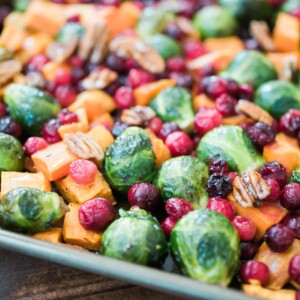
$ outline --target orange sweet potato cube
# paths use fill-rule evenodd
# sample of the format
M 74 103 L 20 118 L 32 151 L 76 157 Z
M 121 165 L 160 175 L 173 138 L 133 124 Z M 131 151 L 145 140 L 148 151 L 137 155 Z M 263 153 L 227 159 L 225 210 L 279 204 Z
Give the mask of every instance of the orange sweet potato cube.
M 62 243 L 63 241 L 62 229 L 60 228 L 50 228 L 43 232 L 34 234 L 33 237 L 38 239 L 52 243 Z
M 110 131 L 105 127 L 102 125 L 97 125 L 88 132 L 87 135 L 96 141 L 101 147 L 104 153 L 105 153 L 106 150 L 108 146 L 109 146 L 114 142 L 114 138 Z
M 209 98 L 206 94 L 202 93 L 194 97 L 193 102 L 194 109 L 197 111 L 199 109 L 204 107 L 215 108 L 215 104 L 214 101 Z

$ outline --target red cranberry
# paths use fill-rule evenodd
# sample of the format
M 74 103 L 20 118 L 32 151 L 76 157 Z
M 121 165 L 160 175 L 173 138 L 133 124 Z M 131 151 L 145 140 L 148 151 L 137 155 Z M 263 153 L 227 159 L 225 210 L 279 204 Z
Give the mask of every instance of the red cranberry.
M 68 85 L 62 85 L 57 87 L 54 94 L 56 99 L 58 100 L 59 104 L 65 107 L 73 103 L 76 99 L 76 92 L 73 87 L 72 87 Z
M 207 208 L 214 211 L 222 214 L 230 220 L 232 220 L 234 217 L 235 213 L 235 209 L 232 203 L 231 203 L 225 199 L 224 199 L 216 197 L 210 199 L 207 204 Z
M 289 266 L 289 274 L 292 280 L 299 284 L 300 284 L 300 254 L 296 254 L 291 260 Z
M 268 3 L 274 8 L 278 8 L 287 0 L 268 0 Z
M 175 56 L 170 58 L 166 61 L 166 67 L 168 71 L 173 72 L 181 72 L 185 71 L 185 62 L 183 58 L 179 56 Z
M 300 239 L 300 214 L 297 214 L 293 215 L 289 215 L 284 218 L 282 223 L 293 231 L 295 238 Z
M 243 122 L 239 123 L 239 125 L 244 131 L 248 133 L 249 129 L 256 123 L 253 122 Z
M 229 166 L 227 162 L 225 160 L 221 159 L 216 159 L 218 160 L 213 161 L 209 164 L 209 168 L 210 174 L 219 173 L 223 174 L 228 172 L 229 168 Z
M 279 183 L 280 187 L 283 187 L 285 184 L 287 180 L 287 176 L 286 169 L 279 163 L 275 161 L 270 162 L 266 163 L 265 163 L 261 168 L 259 172 L 265 180 L 266 179 L 274 179 Z
M 149 128 L 156 134 L 158 134 L 161 129 L 162 129 L 163 123 L 161 119 L 157 117 L 155 117 L 151 119 L 149 123 Z
M 238 96 L 239 90 L 239 86 L 237 82 L 235 80 L 231 79 L 228 79 L 226 80 L 227 84 L 227 90 L 228 94 L 229 94 L 234 97 Z
M 212 77 L 207 77 L 202 80 L 202 83 L 204 87 L 205 93 L 207 93 L 209 97 L 215 99 L 223 94 L 227 92 L 227 85 L 226 80 L 218 76 L 210 76 Z
M 207 182 L 206 188 L 209 198 L 216 197 L 226 198 L 231 191 L 232 193 L 232 185 L 229 179 L 229 178 L 222 174 L 215 173 L 210 176 Z
M 95 198 L 86 202 L 81 205 L 78 213 L 79 221 L 82 226 L 83 227 L 88 230 L 99 231 L 103 231 L 113 222 L 116 217 L 116 213 L 114 208 L 112 204 L 107 200 L 103 198 Z
M 27 155 L 30 156 L 38 151 L 39 151 L 46 148 L 48 145 L 46 141 L 42 138 L 40 137 L 31 137 L 27 139 L 24 144 L 24 148 Z
M 81 80 L 83 80 L 86 75 L 85 70 L 81 68 L 75 67 L 73 69 L 72 67 L 71 74 L 71 81 L 72 85 L 78 86 Z
M 50 144 L 56 143 L 62 140 L 58 132 L 58 127 L 59 129 L 60 124 L 59 120 L 55 119 L 52 119 L 44 124 L 42 131 L 42 135 L 45 140 Z
M 251 241 L 244 241 L 240 243 L 241 253 L 241 259 L 244 260 L 248 260 L 252 259 L 257 252 L 259 247 L 258 246 L 257 244 Z
M 128 125 L 124 123 L 117 121 L 114 125 L 111 131 L 114 137 L 117 137 L 121 135 L 126 128 L 128 128 Z
M 163 124 L 161 129 L 158 133 L 158 137 L 163 140 L 165 140 L 170 133 L 180 130 L 178 126 L 175 122 L 167 122 Z
M 5 103 L 0 102 L 0 118 L 4 117 L 7 113 L 7 109 L 5 105 L 3 104 Z
M 74 14 L 76 15 L 71 15 L 71 16 L 67 18 L 67 22 L 74 23 L 80 23 L 80 15 L 78 14 Z
M 291 15 L 299 19 L 300 21 L 300 6 L 296 7 L 295 9 L 290 12 Z
M 289 210 L 296 210 L 300 209 L 300 184 L 296 183 L 289 183 L 291 184 L 287 184 L 283 189 L 281 193 L 281 205 L 285 208 Z
M 22 135 L 22 128 L 19 123 L 9 116 L 5 116 L 1 118 L 0 119 L 0 132 L 8 134 L 18 138 Z
M 113 53 L 111 53 L 107 56 L 106 61 L 106 66 L 110 69 L 119 73 L 125 72 L 127 70 L 126 59 L 120 57 Z
M 29 61 L 28 66 L 27 64 L 27 69 L 30 71 L 42 71 L 43 66 L 49 62 L 50 62 L 50 60 L 46 55 L 42 54 L 36 54 L 38 55 L 34 55 Z
M 214 128 L 220 126 L 221 124 L 222 119 L 222 115 L 215 109 L 211 108 L 201 108 L 197 114 L 196 114 L 194 122 L 195 129 L 202 135 L 203 135 Z
M 183 48 L 184 54 L 187 59 L 195 59 L 200 56 L 206 53 L 207 53 L 207 51 L 205 47 L 201 42 L 194 40 L 188 40 L 183 43 Z
M 237 104 L 237 100 L 232 97 L 228 94 L 225 93 L 218 97 L 215 101 L 215 106 L 218 112 L 224 117 L 226 117 L 231 116 L 235 114 L 235 107 Z
M 175 22 L 168 22 L 165 29 L 165 34 L 172 38 L 176 40 L 179 40 L 184 37 L 184 33 L 183 32 Z
M 173 157 L 185 155 L 189 155 L 192 152 L 193 148 L 193 142 L 189 136 L 184 132 L 180 131 L 175 131 L 168 135 L 165 141 L 166 146 L 168 147 Z
M 181 6 L 180 15 L 184 17 L 189 18 L 189 19 L 193 17 L 193 16 L 197 10 L 197 6 L 195 2 L 196 1 L 183 1 Z
M 278 201 L 281 193 L 280 186 L 278 182 L 274 179 L 267 179 L 265 180 L 268 185 L 270 189 L 270 194 L 264 200 L 264 201 L 269 202 L 274 202 Z
M 169 77 L 175 81 L 177 86 L 189 89 L 191 89 L 193 85 L 193 79 L 191 75 L 187 73 L 181 72 L 171 72 Z
M 71 163 L 70 167 L 69 174 L 76 183 L 83 184 L 90 184 L 95 180 L 98 170 L 96 164 L 91 161 L 83 159 L 79 159 Z
M 71 67 L 76 68 L 83 68 L 84 64 L 84 61 L 78 56 L 72 56 L 68 61 Z
M 128 77 L 130 84 L 133 88 L 136 88 L 140 86 L 144 85 L 153 81 L 154 79 L 153 75 L 149 73 L 146 71 L 138 69 L 131 69 L 129 72 Z
M 248 134 L 253 142 L 255 144 L 260 147 L 262 147 L 266 145 L 271 143 L 275 138 L 275 134 L 273 131 L 271 126 L 265 123 L 261 122 L 258 122 L 256 123 L 248 129 Z
M 201 78 L 202 78 L 215 75 L 216 73 L 216 69 L 213 64 L 209 64 L 203 67 L 204 68 L 199 69 L 198 74 L 200 77 Z
M 57 117 L 62 125 L 67 124 L 74 123 L 79 121 L 78 116 L 73 112 L 72 112 L 65 108 L 66 109 L 62 109 L 58 114 Z
M 251 280 L 255 280 L 259 281 L 262 285 L 264 285 L 268 282 L 270 277 L 270 273 L 269 269 L 267 265 L 263 263 L 258 261 L 252 260 L 253 261 L 249 261 L 244 264 L 243 265 L 240 271 L 240 275 L 243 282 L 246 283 L 251 283 Z
M 249 220 L 241 216 L 236 216 L 233 220 L 232 222 L 235 228 L 239 234 L 241 240 L 244 241 L 249 241 L 253 239 L 255 235 L 256 231 L 256 227 L 251 220 Z
M 253 98 L 254 90 L 252 86 L 248 84 L 241 84 L 239 87 L 239 93 L 238 91 L 239 97 L 239 99 L 251 100 Z
M 171 198 L 167 200 L 165 207 L 166 212 L 173 218 L 177 220 L 181 218 L 189 212 L 194 210 L 193 206 L 187 201 L 181 198 Z
M 172 231 L 175 226 L 177 222 L 177 219 L 171 216 L 167 216 L 169 217 L 165 218 L 161 224 L 162 229 L 166 237 L 169 239 Z
M 280 130 L 281 130 L 285 133 L 292 136 L 296 136 L 300 129 L 300 111 L 295 109 L 291 109 L 281 117 L 279 125 Z
M 296 299 L 294 300 L 300 300 L 300 291 L 296 291 Z M 299 17 L 298 17 L 300 20 L 300 7 L 299 10 Z
M 116 103 L 119 109 L 127 109 L 133 106 L 134 106 L 134 100 L 132 88 L 124 86 L 117 89 L 115 94 L 114 97 Z
M 288 227 L 283 224 L 278 224 L 274 225 L 267 230 L 265 234 L 264 238 L 267 244 L 272 251 L 280 253 L 285 251 L 290 247 L 294 240 L 294 235 L 292 230 Z
M 160 199 L 160 194 L 156 187 L 153 184 L 149 183 L 137 183 L 130 188 L 128 192 L 128 200 L 131 206 L 137 206 L 148 211 L 154 211 L 158 204 Z
M 110 6 L 114 6 L 118 7 L 120 4 L 120 0 L 101 0 L 101 4 Z
M 232 184 L 233 182 L 235 178 L 235 177 L 239 175 L 237 172 L 229 172 L 225 174 L 230 180 Z

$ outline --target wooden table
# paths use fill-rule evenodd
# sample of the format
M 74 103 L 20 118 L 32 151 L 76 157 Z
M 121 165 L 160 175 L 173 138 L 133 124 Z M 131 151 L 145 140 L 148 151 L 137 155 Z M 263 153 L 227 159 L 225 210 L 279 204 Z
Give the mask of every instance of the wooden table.
M 0 249 L 0 300 L 21 299 L 36 300 L 59 299 L 81 299 L 130 300 L 151 299 L 159 300 L 180 299 L 173 296 L 169 296 L 161 293 L 116 280 L 80 271 L 48 262 Z

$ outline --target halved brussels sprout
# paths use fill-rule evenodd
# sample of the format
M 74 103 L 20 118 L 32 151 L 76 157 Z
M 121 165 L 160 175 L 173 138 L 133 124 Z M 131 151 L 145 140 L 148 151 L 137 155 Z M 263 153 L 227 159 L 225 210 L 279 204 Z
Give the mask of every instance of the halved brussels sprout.
M 79 23 L 73 22 L 67 22 L 62 28 L 58 34 L 57 33 L 56 40 L 59 41 L 67 41 L 72 37 L 74 36 L 80 38 L 83 36 L 85 31 L 83 26 Z
M 151 182 L 155 174 L 156 166 L 155 159 L 155 155 L 152 149 L 152 146 L 147 133 L 145 130 L 138 127 L 129 127 L 124 131 L 106 151 L 103 168 L 104 168 L 104 174 L 110 186 L 119 192 L 126 193 L 132 185 L 142 182 Z
M 300 185 L 300 167 L 297 168 L 297 169 L 293 171 L 290 179 L 290 182 L 295 183 L 299 183 Z
M 159 224 L 156 219 L 144 210 L 124 211 L 122 209 L 119 211 L 121 218 L 113 222 L 105 231 L 102 238 L 101 252 L 107 256 L 126 261 L 143 265 L 159 266 L 163 263 L 168 251 L 168 244 Z
M 170 87 L 163 90 L 150 102 L 150 106 L 156 113 L 164 122 L 175 122 L 182 130 L 189 131 L 192 129 L 194 118 L 194 114 L 192 104 L 192 97 L 188 90 L 184 88 L 178 87 Z
M 176 197 L 182 198 L 188 201 L 196 209 L 204 209 L 206 206 L 208 198 L 205 188 L 208 177 L 208 169 L 206 165 L 197 158 L 189 156 L 182 156 L 180 157 L 172 158 L 163 164 L 157 174 L 153 182 L 160 192 L 163 199 L 165 200 Z
M 66 211 L 66 206 L 62 199 L 58 194 L 51 192 L 44 192 L 40 190 L 32 188 L 17 188 L 4 195 L 0 203 L 0 226 L 13 231 L 25 233 L 34 233 L 43 231 L 62 218 Z
M 203 211 L 196 210 L 185 215 L 175 226 L 171 234 L 170 245 L 171 243 L 171 252 L 177 264 L 182 272 L 194 279 L 208 283 L 217 284 L 223 286 L 227 286 L 230 282 L 238 270 L 239 266 L 240 246 L 240 242 L 238 234 L 231 222 L 226 217 L 219 213 L 207 209 Z
M 229 165 L 232 170 L 242 172 L 259 168 L 265 161 L 255 148 L 246 132 L 240 126 L 222 126 L 209 131 L 201 140 L 197 149 L 197 153 L 200 160 L 209 163 L 214 160 L 219 159 L 224 159 Z

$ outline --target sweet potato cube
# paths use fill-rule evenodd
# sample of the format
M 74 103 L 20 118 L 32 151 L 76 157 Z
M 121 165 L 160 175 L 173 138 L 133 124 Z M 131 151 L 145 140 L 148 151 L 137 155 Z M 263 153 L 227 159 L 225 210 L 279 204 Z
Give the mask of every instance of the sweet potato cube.
M 62 69 L 68 71 L 70 70 L 70 66 L 65 63 L 59 63 L 52 61 L 44 65 L 42 69 L 42 73 L 46 80 L 51 81 L 53 81 L 57 71 L 60 69 Z
M 107 147 L 111 145 L 114 141 L 114 137 L 113 136 L 107 128 L 102 125 L 97 125 L 88 132 L 87 135 L 96 141 L 101 147 L 104 153 L 106 151 Z
M 1 195 L 3 195 L 14 189 L 22 187 L 26 187 L 35 188 L 43 191 L 50 192 L 51 190 L 51 185 L 47 178 L 45 177 L 43 173 L 39 172 L 40 173 L 12 172 L 7 172 L 3 171 L 2 173 L 1 171 Z
M 67 212 L 64 219 L 63 230 L 63 238 L 66 243 L 71 244 L 78 245 L 90 250 L 99 250 L 100 245 L 101 241 L 102 235 L 101 233 L 88 230 L 84 229 L 81 225 L 79 221 L 78 214 L 80 205 L 75 203 L 69 203 L 69 212 Z
M 215 108 L 215 104 L 206 94 L 202 93 L 193 98 L 193 104 L 194 108 L 196 111 L 204 107 Z
M 107 125 L 111 127 L 114 125 L 114 120 L 110 113 L 105 113 L 98 117 L 99 118 L 94 119 L 93 124 L 90 125 L 93 127 L 94 127 L 98 125 L 102 125 L 106 126 Z
M 115 204 L 115 200 L 110 187 L 100 172 L 99 171 L 94 181 L 90 184 L 79 184 L 74 181 L 71 176 L 68 176 L 55 182 L 56 185 L 64 199 L 69 202 L 73 202 L 81 204 L 93 198 L 97 197 L 101 197 L 106 199 Z
M 292 245 L 285 252 L 281 253 L 275 253 L 269 248 L 265 242 L 261 246 L 258 251 L 255 257 L 255 260 L 265 263 L 269 267 L 270 273 L 270 279 L 266 286 L 266 287 L 271 289 L 278 290 L 282 288 L 289 280 L 289 274 L 288 270 L 289 266 L 289 263 L 293 256 L 300 253 L 300 240 L 295 239 Z
M 38 239 L 52 243 L 62 243 L 63 241 L 62 229 L 60 228 L 51 228 L 43 232 L 34 234 L 33 237 Z
M 209 38 L 205 40 L 204 44 L 207 49 L 211 52 L 213 51 L 217 51 L 225 49 L 228 50 L 234 55 L 238 54 L 240 51 L 244 50 L 244 46 L 243 41 L 239 38 L 235 36 L 230 36 L 232 37 L 227 37 L 219 38 L 221 37 L 215 38 Z
M 222 119 L 222 124 L 227 125 L 238 125 L 243 122 L 250 122 L 254 121 L 252 119 L 247 117 L 243 115 L 238 115 L 234 116 L 228 117 Z
M 49 181 L 57 180 L 68 175 L 69 171 L 69 167 L 72 162 L 79 158 L 71 152 L 68 148 L 66 144 L 62 142 L 60 142 L 51 145 L 44 149 L 39 151 L 32 155 L 32 158 L 37 170 L 38 171 L 43 173 Z

